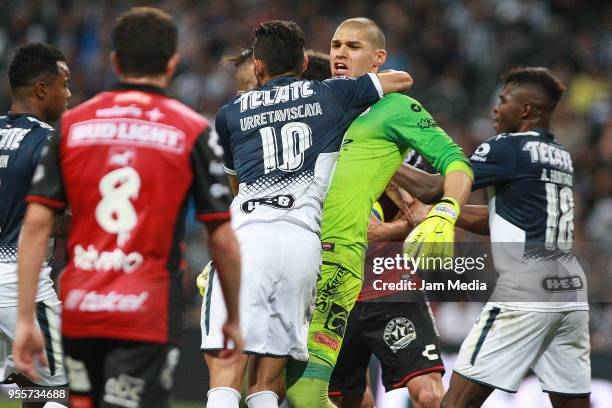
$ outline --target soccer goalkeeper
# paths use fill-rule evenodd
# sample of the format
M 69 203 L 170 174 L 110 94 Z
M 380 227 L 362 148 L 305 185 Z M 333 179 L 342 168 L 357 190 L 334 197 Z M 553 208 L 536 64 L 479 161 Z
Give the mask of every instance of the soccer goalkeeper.
M 324 204 L 322 230 L 323 264 L 317 287 L 317 297 L 308 337 L 309 360 L 307 364 L 293 363 L 287 367 L 287 393 L 291 406 L 299 408 L 334 407 L 327 397 L 329 379 L 340 349 L 348 315 L 354 304 L 362 285 L 368 222 L 372 206 L 382 192 L 409 151 L 414 148 L 429 161 L 445 177 L 444 198 L 432 208 L 427 219 L 413 230 L 406 243 L 407 255 L 440 256 L 451 256 L 454 237 L 454 225 L 460 213 L 460 206 L 468 197 L 472 183 L 472 173 L 469 162 L 461 150 L 441 128 L 419 102 L 405 95 L 391 94 L 386 96 L 355 120 L 346 133 L 331 186 Z M 386 58 L 383 32 L 373 21 L 365 18 L 354 18 L 345 21 L 338 27 L 332 40 L 330 54 L 332 73 L 336 76 L 356 76 L 368 72 L 378 72 Z

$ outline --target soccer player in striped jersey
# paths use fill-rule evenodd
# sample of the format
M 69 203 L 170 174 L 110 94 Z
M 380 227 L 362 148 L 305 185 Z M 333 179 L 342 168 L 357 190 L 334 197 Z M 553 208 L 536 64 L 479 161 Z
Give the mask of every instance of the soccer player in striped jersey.
M 304 38 L 300 28 L 291 21 L 272 21 L 261 24 L 255 31 L 254 65 L 259 87 L 237 96 L 220 110 L 216 118 L 216 129 L 225 151 L 225 168 L 236 196 L 232 204 L 232 224 L 237 234 L 243 259 L 241 301 L 244 307 L 243 312 L 257 318 L 243 321 L 246 355 L 237 363 L 229 367 L 218 362 L 217 352 L 221 345 L 219 322 L 224 314 L 214 279 L 203 304 L 202 321 L 202 345 L 211 374 L 211 386 L 208 403 L 210 407 L 238 407 L 240 382 L 249 357 L 255 360 L 253 380 L 249 385 L 247 403 L 250 408 L 276 406 L 278 386 L 284 365 L 289 357 L 299 360 L 308 359 L 306 341 L 308 325 L 321 258 L 320 227 L 322 206 L 344 133 L 350 122 L 366 108 L 379 100 L 385 93 L 408 89 L 413 81 L 406 72 L 371 73 L 355 79 L 341 78 L 321 82 L 298 79 L 308 62 L 304 55 Z
M 60 334 L 60 304 L 50 276 L 51 268 L 47 260 L 44 264 L 37 284 L 36 305 L 37 323 L 45 338 L 47 366 L 36 366 L 36 378 L 27 378 L 17 371 L 10 351 L 14 340 L 17 314 L 17 248 L 22 224 L 26 209 L 26 197 L 41 154 L 55 132 L 49 122 L 55 121 L 66 108 L 71 95 L 68 84 L 70 74 L 63 53 L 48 44 L 32 43 L 20 47 L 16 52 L 9 66 L 9 80 L 13 94 L 10 112 L 0 118 L 0 207 L 0 334 L 0 365 L 4 372 L 1 381 L 14 382 L 21 386 L 62 386 L 67 384 Z M 41 407 L 41 403 L 23 402 L 23 407 Z
M 458 225 L 474 232 L 491 235 L 494 265 L 499 275 L 495 288 L 479 319 L 462 345 L 447 394 L 442 402 L 444 407 L 480 407 L 494 389 L 516 392 L 522 380 L 530 370 L 535 373 L 554 407 L 588 407 L 590 390 L 590 347 L 588 325 L 587 285 L 584 273 L 573 252 L 574 209 L 573 188 L 573 165 L 570 155 L 549 130 L 552 114 L 565 89 L 561 81 L 548 69 L 539 66 L 511 69 L 504 78 L 504 86 L 494 111 L 496 135 L 481 144 L 471 157 L 475 178 L 473 189 L 487 188 L 489 206 L 466 206 Z M 442 180 L 440 176 L 427 175 L 403 166 L 396 179 L 414 194 L 425 199 L 439 195 Z

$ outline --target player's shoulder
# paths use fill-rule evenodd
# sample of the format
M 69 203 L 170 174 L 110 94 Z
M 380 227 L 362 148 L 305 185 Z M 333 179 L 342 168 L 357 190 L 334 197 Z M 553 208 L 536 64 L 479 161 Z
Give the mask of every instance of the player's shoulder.
M 342 76 L 337 76 L 320 81 L 316 80 L 300 80 L 303 81 L 307 81 L 311 83 L 310 86 L 314 88 L 321 87 L 352 87 L 356 81 L 362 81 L 368 78 L 365 83 L 372 82 L 371 76 L 372 74 L 364 74 L 356 77 Z
M 377 104 L 381 106 L 385 106 L 386 109 L 394 109 L 400 112 L 407 114 L 414 114 L 427 113 L 425 109 L 421 103 L 416 99 L 404 94 L 398 93 L 390 93 L 385 95 Z
M 226 119 L 227 121 L 228 114 L 232 108 L 240 95 L 239 95 L 231 99 L 227 104 L 226 104 L 222 106 L 221 107 L 217 112 L 215 116 L 215 121 L 217 122 L 221 120 L 225 121 Z
M 174 112 L 177 118 L 182 118 L 182 119 L 193 123 L 198 126 L 208 127 L 209 123 L 207 119 L 187 105 L 183 103 L 176 99 L 170 97 L 166 97 L 162 99 L 164 107 Z
M 53 126 L 32 116 L 25 116 L 25 119 L 33 124 L 33 130 L 37 130 L 41 133 L 47 135 L 53 132 L 54 132 L 54 130 Z
M 485 142 L 490 144 L 511 145 L 516 145 L 524 143 L 527 140 L 534 137 L 538 137 L 541 135 L 535 131 L 526 131 L 524 132 L 506 132 L 497 134 L 488 138 Z
M 112 97 L 112 93 L 108 91 L 104 91 L 95 95 L 89 99 L 84 101 L 77 105 L 63 112 L 60 119 L 61 123 L 68 123 L 78 119 L 84 114 L 94 111 L 101 105 L 103 105 Z

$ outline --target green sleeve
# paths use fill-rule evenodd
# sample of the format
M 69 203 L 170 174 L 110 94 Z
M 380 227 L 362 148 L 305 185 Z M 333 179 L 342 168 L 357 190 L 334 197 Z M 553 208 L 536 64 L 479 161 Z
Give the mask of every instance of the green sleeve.
M 385 122 L 386 132 L 395 142 L 413 149 L 423 156 L 435 169 L 444 176 L 452 163 L 451 170 L 463 171 L 472 178 L 470 162 L 460 147 L 441 129 L 428 111 L 416 100 L 404 95 L 396 94 L 395 100 L 389 105 L 390 113 L 389 120 Z

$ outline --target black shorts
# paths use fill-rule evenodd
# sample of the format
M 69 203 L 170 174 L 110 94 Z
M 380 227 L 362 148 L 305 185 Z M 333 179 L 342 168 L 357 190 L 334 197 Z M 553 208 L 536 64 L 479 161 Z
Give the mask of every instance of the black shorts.
M 431 313 L 428 304 L 424 302 L 357 302 L 349 316 L 346 331 L 337 362 L 330 381 L 330 395 L 359 394 L 364 393 L 366 371 L 372 353 L 380 360 L 382 368 L 382 380 L 386 391 L 404 387 L 412 378 L 434 372 L 444 373 L 445 369 L 440 354 L 438 338 Z
M 178 348 L 167 344 L 150 343 L 102 338 L 74 338 L 64 337 L 65 363 L 68 373 L 70 392 L 70 408 L 170 408 L 170 394 L 173 383 L 174 370 L 178 364 L 179 354 Z

